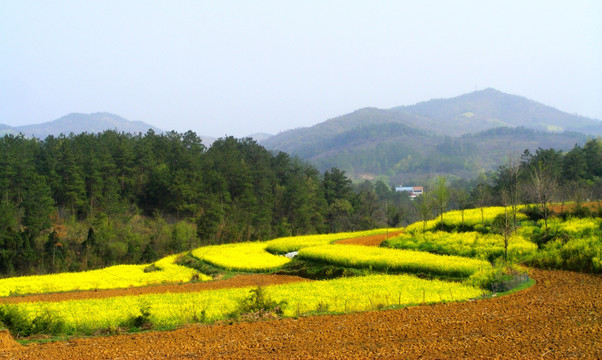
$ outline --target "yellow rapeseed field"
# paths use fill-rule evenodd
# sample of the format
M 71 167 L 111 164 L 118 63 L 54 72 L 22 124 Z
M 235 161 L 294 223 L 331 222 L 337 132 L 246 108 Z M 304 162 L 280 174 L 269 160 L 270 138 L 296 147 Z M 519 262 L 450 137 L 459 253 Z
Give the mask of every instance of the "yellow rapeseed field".
M 156 270 L 145 272 L 149 265 L 118 265 L 96 270 L 74 273 L 63 273 L 46 275 L 17 277 L 0 279 L 0 296 L 61 292 L 79 290 L 102 289 L 124 288 L 166 283 L 188 282 L 197 274 L 201 280 L 207 280 L 211 278 L 199 273 L 193 269 L 175 264 L 174 262 L 178 255 L 171 255 L 154 263 Z
M 228 270 L 255 271 L 264 271 L 280 267 L 291 260 L 283 256 L 273 255 L 266 251 L 267 242 L 245 242 L 240 243 L 201 247 L 196 249 L 191 252 L 193 256 L 199 259 L 218 267 Z
M 288 258 L 273 254 L 283 254 L 301 249 L 307 247 L 329 244 L 335 241 L 348 238 L 359 237 L 383 233 L 387 231 L 394 231 L 398 229 L 375 229 L 375 230 L 329 234 L 308 235 L 278 238 L 273 240 L 261 242 L 249 242 L 211 246 L 207 246 L 195 249 L 191 252 L 194 257 L 220 268 L 228 270 L 251 271 L 268 271 L 279 267 L 289 262 Z
M 382 228 L 365 231 L 355 232 L 346 232 L 330 234 L 309 235 L 279 238 L 268 241 L 267 250 L 273 253 L 281 254 L 299 250 L 306 247 L 325 245 L 332 243 L 338 240 L 359 237 L 382 234 L 388 231 L 391 232 L 397 231 L 402 229 Z
M 249 297 L 250 287 L 185 293 L 160 294 L 55 302 L 20 303 L 0 306 L 0 311 L 17 311 L 30 322 L 43 316 L 62 322 L 62 331 L 68 334 L 81 333 L 90 334 L 102 329 L 108 329 L 126 325 L 133 318 L 141 315 L 144 310 L 155 327 L 173 327 L 188 323 L 202 321 L 209 322 L 222 319 L 235 310 L 242 299 Z M 409 275 L 373 275 L 369 276 L 269 286 L 265 288 L 267 295 L 276 302 L 284 301 L 283 310 L 285 316 L 295 316 L 318 310 L 336 312 L 345 312 L 370 310 L 392 305 L 406 306 L 411 304 L 432 303 L 464 300 L 477 297 L 483 294 L 484 290 L 452 282 L 420 279 Z
M 482 259 L 490 259 L 494 257 L 498 257 L 504 255 L 504 237 L 498 234 L 482 234 L 478 232 L 463 232 L 453 233 L 439 231 L 410 234 L 411 233 L 402 234 L 386 242 L 388 247 L 421 251 L 434 252 L 440 254 L 454 255 L 470 257 L 476 257 Z M 518 234 L 509 238 L 508 253 L 510 259 L 519 259 L 527 255 L 534 254 L 537 250 L 537 245 L 527 240 Z
M 467 277 L 479 270 L 492 267 L 487 261 L 455 256 L 437 255 L 419 251 L 403 250 L 355 245 L 324 245 L 326 246 L 310 247 L 301 249 L 298 256 L 302 259 L 324 262 L 344 266 L 360 268 L 370 268 L 374 270 L 429 274 L 453 277 Z
M 485 226 L 491 225 L 495 217 L 507 211 L 509 216 L 511 216 L 511 207 L 484 207 L 483 209 L 479 208 L 464 210 L 464 225 L 469 226 L 476 226 L 484 223 Z M 462 224 L 462 212 L 459 210 L 453 210 L 443 214 L 443 223 L 456 226 Z M 419 221 L 406 227 L 406 232 L 419 232 L 423 231 L 423 222 Z M 434 230 L 441 220 L 438 216 L 437 218 L 427 221 L 425 230 L 430 231 Z M 521 221 L 527 218 L 523 213 L 517 213 L 517 221 Z M 521 204 L 518 209 L 525 208 Z

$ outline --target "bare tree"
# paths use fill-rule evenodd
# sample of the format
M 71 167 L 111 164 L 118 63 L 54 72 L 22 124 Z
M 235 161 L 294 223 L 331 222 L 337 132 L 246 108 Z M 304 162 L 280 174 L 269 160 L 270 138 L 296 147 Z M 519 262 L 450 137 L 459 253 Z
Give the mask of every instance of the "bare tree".
M 495 229 L 503 236 L 504 240 L 504 258 L 507 262 L 508 258 L 508 252 L 509 240 L 512 234 L 515 229 L 515 227 L 510 219 L 510 215 L 508 212 L 508 204 L 511 203 L 511 196 L 509 192 L 503 189 L 500 195 L 501 195 L 502 204 L 504 207 L 504 213 L 497 216 L 493 224 Z
M 547 205 L 551 200 L 556 192 L 557 188 L 557 184 L 556 180 L 552 174 L 550 167 L 540 162 L 535 166 L 532 167 L 532 172 L 531 177 L 534 193 L 538 203 L 541 207 L 542 214 L 544 219 L 546 233 L 548 230 L 548 226 L 547 222 L 549 215 L 549 210 Z
M 509 202 L 512 208 L 513 226 L 515 234 L 516 236 L 517 226 L 516 222 L 517 210 L 520 201 L 519 190 L 519 179 L 521 167 L 520 158 L 510 153 L 508 157 L 507 167 L 510 177 L 510 185 L 509 194 L 505 195 L 509 198 L 505 201 L 502 195 L 502 201 L 505 203 Z
M 450 197 L 450 193 L 448 185 L 445 177 L 439 176 L 435 181 L 433 189 L 433 200 L 436 205 L 440 215 L 440 222 L 442 231 L 444 226 L 443 219 L 443 214 L 447 209 L 448 204 Z
M 461 224 L 463 228 L 465 223 L 464 220 L 464 212 L 468 207 L 470 202 L 470 198 L 469 193 L 465 188 L 459 187 L 453 191 L 453 197 L 457 203 L 458 207 L 461 212 Z
M 427 178 L 423 187 L 423 191 L 421 195 L 416 197 L 414 201 L 414 204 L 423 223 L 423 232 L 426 231 L 426 223 L 432 217 L 433 203 L 431 197 L 430 191 L 430 186 L 428 178 Z
M 487 186 L 487 179 L 485 174 L 481 173 L 478 178 L 476 187 L 475 187 L 473 195 L 475 199 L 475 205 L 479 207 L 481 211 L 482 224 L 484 227 L 484 207 L 488 205 L 490 201 L 490 195 Z

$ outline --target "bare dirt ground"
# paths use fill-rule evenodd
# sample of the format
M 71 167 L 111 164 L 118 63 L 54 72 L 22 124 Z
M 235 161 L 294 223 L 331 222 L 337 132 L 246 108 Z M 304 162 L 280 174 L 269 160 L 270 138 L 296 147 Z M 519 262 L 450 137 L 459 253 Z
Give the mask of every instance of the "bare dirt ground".
M 337 241 L 336 244 L 349 244 L 369 246 L 379 246 L 383 241 L 396 236 L 404 232 L 402 231 L 393 231 L 388 233 L 382 234 L 373 235 L 361 237 L 346 239 Z
M 255 274 L 253 275 L 240 275 L 224 280 L 219 280 L 204 282 L 150 286 L 120 289 L 113 289 L 90 291 L 83 291 L 36 295 L 8 297 L 0 298 L 0 304 L 5 303 L 38 302 L 36 301 L 53 302 L 94 298 L 105 298 L 109 297 L 167 293 L 194 292 L 227 288 L 266 285 L 272 285 L 303 281 L 310 281 L 297 276 L 279 275 Z
M 549 205 L 550 210 L 557 214 L 560 214 L 567 211 L 573 211 L 575 208 L 575 204 L 571 203 L 569 204 L 553 204 Z M 601 204 L 595 201 L 593 202 L 589 202 L 581 204 L 582 207 L 586 207 L 587 208 L 591 211 L 597 211 Z
M 214 358 L 237 359 L 343 359 L 390 358 L 457 359 L 461 358 L 482 359 L 602 359 L 602 276 L 560 271 L 532 270 L 532 276 L 539 282 L 530 289 L 509 296 L 468 302 L 412 307 L 404 309 L 333 316 L 325 316 L 246 323 L 192 326 L 169 332 L 153 332 L 105 337 L 83 338 L 60 342 L 30 345 L 22 350 L 0 352 L 0 359 L 201 359 Z
M 8 351 L 19 350 L 23 348 L 23 346 L 18 343 L 13 339 L 8 331 L 9 330 L 1 330 L 0 333 L 0 354 L 2 350 Z

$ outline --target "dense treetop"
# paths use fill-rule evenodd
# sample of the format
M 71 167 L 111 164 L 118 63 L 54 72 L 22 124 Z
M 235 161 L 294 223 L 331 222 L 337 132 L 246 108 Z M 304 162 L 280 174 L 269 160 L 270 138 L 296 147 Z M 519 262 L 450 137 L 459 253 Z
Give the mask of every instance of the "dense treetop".
M 150 262 L 165 254 L 183 251 L 205 244 L 260 240 L 293 235 L 358 230 L 389 226 L 401 226 L 419 219 L 428 219 L 448 209 L 507 203 L 506 192 L 513 194 L 513 202 L 541 202 L 536 194 L 546 195 L 547 200 L 602 199 L 602 144 L 593 138 L 582 147 L 577 145 L 567 153 L 552 149 L 539 149 L 533 153 L 525 150 L 516 168 L 505 165 L 474 180 L 426 178 L 413 185 L 425 185 L 425 196 L 413 202 L 406 194 L 395 192 L 383 181 L 354 183 L 338 168 L 330 168 L 322 174 L 314 167 L 283 152 L 270 152 L 251 139 L 221 138 L 208 149 L 194 132 L 158 134 L 151 130 L 145 134 L 135 135 L 110 131 L 94 134 L 50 136 L 43 140 L 10 135 L 0 138 L 0 274 L 80 270 L 113 264 Z M 554 187 L 548 196 L 535 187 L 534 180 L 545 175 Z

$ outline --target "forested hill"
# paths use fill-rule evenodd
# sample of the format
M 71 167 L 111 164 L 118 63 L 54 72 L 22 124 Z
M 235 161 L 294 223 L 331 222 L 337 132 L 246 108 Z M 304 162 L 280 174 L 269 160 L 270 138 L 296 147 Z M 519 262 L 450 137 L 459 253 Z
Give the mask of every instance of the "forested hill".
M 602 134 L 602 122 L 565 113 L 522 97 L 506 94 L 493 89 L 487 89 L 453 98 L 428 101 L 411 106 L 388 109 L 365 108 L 311 127 L 287 131 L 261 142 L 268 148 L 276 149 L 297 155 L 313 163 L 322 171 L 334 166 L 343 169 L 353 178 L 357 179 L 387 176 L 392 183 L 422 177 L 427 174 L 450 174 L 460 176 L 475 176 L 480 170 L 493 170 L 508 153 L 520 153 L 526 149 L 551 148 L 567 151 L 577 144 L 583 145 L 588 137 Z
M 89 114 L 75 113 L 66 115 L 56 120 L 38 124 L 28 125 L 13 127 L 6 125 L 0 124 L 0 135 L 10 134 L 17 135 L 20 133 L 28 137 L 36 137 L 40 139 L 45 139 L 48 135 L 59 136 L 61 133 L 67 135 L 71 133 L 77 134 L 85 132 L 92 133 L 97 133 L 106 130 L 113 130 L 135 134 L 140 133 L 145 133 L 150 129 L 157 133 L 163 131 L 141 121 L 130 121 L 114 114 L 103 112 Z
M 50 136 L 43 140 L 9 135 L 0 138 L 0 274 L 86 269 L 117 263 L 148 262 L 163 254 L 183 251 L 202 244 L 243 241 L 339 230 L 370 228 L 382 223 L 370 214 L 364 214 L 363 200 L 352 193 L 350 180 L 338 169 L 321 175 L 317 169 L 283 153 L 271 153 L 251 139 L 222 138 L 215 141 L 209 149 L 194 132 L 157 134 L 150 129 L 144 136 L 110 131 L 56 137 Z
M 578 133 L 548 133 L 522 128 L 498 128 L 459 137 L 447 137 L 430 134 L 398 124 L 382 124 L 384 125 L 360 127 L 315 144 L 312 148 L 299 150 L 299 155 L 305 158 L 322 170 L 335 166 L 344 170 L 353 178 L 359 179 L 388 178 L 389 183 L 398 183 L 410 180 L 417 180 L 433 174 L 452 175 L 467 178 L 476 177 L 480 171 L 493 170 L 503 163 L 509 154 L 519 154 L 528 149 L 533 152 L 539 148 L 553 148 L 566 151 L 578 144 L 584 145 L 588 137 Z

